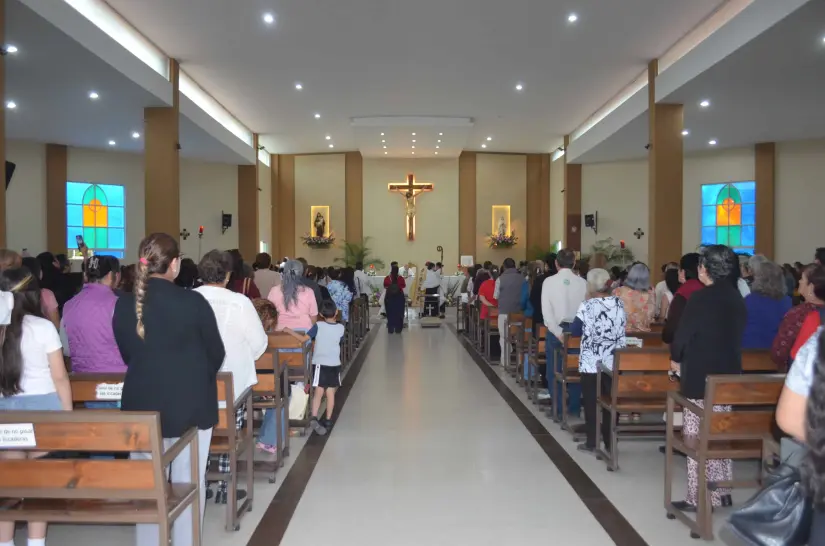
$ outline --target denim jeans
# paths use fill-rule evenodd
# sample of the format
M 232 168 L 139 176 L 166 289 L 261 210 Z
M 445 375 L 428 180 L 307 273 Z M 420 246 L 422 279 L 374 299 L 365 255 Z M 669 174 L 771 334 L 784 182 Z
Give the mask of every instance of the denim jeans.
M 62 405 L 57 392 L 35 395 L 15 395 L 8 397 L 0 397 L 0 411 L 62 411 Z
M 275 423 L 275 409 L 268 409 L 265 413 L 264 418 L 259 433 L 258 442 L 271 446 L 276 446 L 278 443 L 278 432 Z M 288 434 L 289 423 L 284 419 L 286 412 L 282 409 L 283 438 Z M 291 388 L 289 384 L 283 386 L 285 390 L 284 404 L 288 404 Z M 312 336 L 312 330 L 308 331 L 300 329 L 295 329 L 296 332 L 303 333 Z M 300 352 L 301 349 L 282 350 L 282 352 Z M 304 366 L 309 366 L 308 360 Z M 317 330 L 313 325 L 313 329 Z
M 555 335 L 548 331 L 546 340 L 547 362 L 547 376 L 548 384 L 552 385 L 554 372 L 561 372 L 563 364 L 562 358 L 563 344 Z M 568 400 L 568 413 L 574 415 L 579 415 L 581 403 L 581 388 L 580 384 L 568 384 L 567 388 Z M 558 400 L 553 401 L 556 406 L 559 415 L 562 415 L 562 409 L 561 402 L 564 398 L 563 393 Z M 570 323 L 561 323 L 563 333 L 569 333 Z

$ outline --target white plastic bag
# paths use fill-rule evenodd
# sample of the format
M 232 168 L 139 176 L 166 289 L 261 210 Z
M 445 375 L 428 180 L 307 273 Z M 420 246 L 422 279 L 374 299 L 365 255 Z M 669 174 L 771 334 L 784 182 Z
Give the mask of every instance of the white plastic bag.
M 290 420 L 304 420 L 308 406 L 309 396 L 305 391 L 303 383 L 297 383 L 292 385 L 291 386 L 291 394 L 289 402 L 289 414 Z

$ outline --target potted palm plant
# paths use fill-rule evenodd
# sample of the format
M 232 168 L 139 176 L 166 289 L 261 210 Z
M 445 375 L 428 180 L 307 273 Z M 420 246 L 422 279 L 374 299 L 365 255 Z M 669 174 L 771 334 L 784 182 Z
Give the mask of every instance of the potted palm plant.
M 372 256 L 372 250 L 368 245 L 370 237 L 365 237 L 360 241 L 344 241 L 342 248 L 344 252 L 343 256 L 335 259 L 335 263 L 342 263 L 346 267 L 353 267 L 360 262 L 367 268 L 371 265 L 375 266 L 375 270 L 385 270 L 385 263 L 380 258 Z

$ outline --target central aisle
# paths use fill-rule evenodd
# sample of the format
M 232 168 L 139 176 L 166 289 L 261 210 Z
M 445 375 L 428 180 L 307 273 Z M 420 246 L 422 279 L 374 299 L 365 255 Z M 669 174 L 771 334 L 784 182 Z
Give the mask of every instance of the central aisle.
M 416 326 L 400 335 L 389 336 L 384 328 L 379 332 L 295 512 L 282 542 L 286 546 L 319 545 L 391 545 L 395 546 L 494 545 L 527 543 L 610 545 L 612 541 L 508 405 L 502 399 L 452 332 L 445 327 L 425 331 Z

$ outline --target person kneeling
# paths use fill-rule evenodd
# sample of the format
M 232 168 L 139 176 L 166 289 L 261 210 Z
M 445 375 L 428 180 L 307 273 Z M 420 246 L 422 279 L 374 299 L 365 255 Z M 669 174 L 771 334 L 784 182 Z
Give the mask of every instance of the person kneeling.
M 315 389 L 313 395 L 310 426 L 318 435 L 325 435 L 332 426 L 332 418 L 334 407 L 336 389 L 341 386 L 340 375 L 340 344 L 345 332 L 345 326 L 336 321 L 338 312 L 335 303 L 331 301 L 324 301 L 321 310 L 321 315 L 324 320 L 316 324 L 317 330 L 312 362 L 314 366 L 312 384 Z M 326 394 L 325 420 L 319 422 L 318 417 L 321 402 Z

